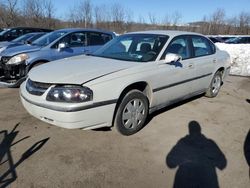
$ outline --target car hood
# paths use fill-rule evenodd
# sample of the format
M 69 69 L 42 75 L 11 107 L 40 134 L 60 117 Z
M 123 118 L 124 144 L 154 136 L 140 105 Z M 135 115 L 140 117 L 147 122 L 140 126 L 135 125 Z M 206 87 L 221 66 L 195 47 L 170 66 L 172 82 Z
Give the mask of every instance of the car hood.
M 5 48 L 5 51 L 7 48 L 11 48 L 23 45 L 23 43 L 8 42 L 7 42 L 0 42 L 0 48 Z
M 14 43 L 10 42 L 0 42 L 0 48 L 8 46 Z
M 17 46 L 10 48 L 8 48 L 2 52 L 1 56 L 14 56 L 18 54 L 31 52 L 40 50 L 42 48 L 38 46 L 26 45 L 19 45 L 21 46 Z
M 82 84 L 91 80 L 99 78 L 103 76 L 111 74 L 131 67 L 140 65 L 140 63 L 123 61 L 105 58 L 89 56 L 85 56 L 81 55 L 82 56 L 71 57 L 73 58 L 67 58 L 44 64 L 35 68 L 30 71 L 29 76 L 30 79 L 37 82 L 47 83 L 64 84 Z

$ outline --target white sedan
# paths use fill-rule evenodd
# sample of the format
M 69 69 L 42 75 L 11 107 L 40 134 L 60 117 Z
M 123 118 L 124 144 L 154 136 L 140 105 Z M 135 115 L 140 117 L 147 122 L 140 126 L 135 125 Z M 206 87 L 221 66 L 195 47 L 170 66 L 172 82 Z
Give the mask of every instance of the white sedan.
M 135 32 L 119 36 L 108 43 L 93 55 L 73 57 L 44 64 L 35 68 L 30 72 L 26 81 L 21 85 L 20 92 L 21 100 L 24 106 L 30 114 L 45 122 L 66 128 L 72 128 L 93 129 L 103 127 L 115 126 L 122 135 L 130 135 L 135 133 L 143 127 L 149 113 L 181 100 L 203 93 L 209 97 L 215 97 L 218 93 L 225 77 L 229 73 L 230 67 L 230 56 L 225 52 L 220 50 L 207 38 L 200 34 L 187 32 L 173 31 L 147 31 L 145 32 Z

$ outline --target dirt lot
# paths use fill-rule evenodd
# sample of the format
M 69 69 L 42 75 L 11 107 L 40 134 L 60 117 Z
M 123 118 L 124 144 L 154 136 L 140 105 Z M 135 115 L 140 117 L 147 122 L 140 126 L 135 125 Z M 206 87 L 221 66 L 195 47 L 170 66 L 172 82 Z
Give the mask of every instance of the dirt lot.
M 172 187 L 174 183 L 194 184 L 195 181 L 218 184 L 222 187 L 244 188 L 249 187 L 248 168 L 243 152 L 243 144 L 247 133 L 250 127 L 250 104 L 245 100 L 250 98 L 250 78 L 234 77 L 229 77 L 217 98 L 211 99 L 203 97 L 199 97 L 184 103 L 163 110 L 154 115 L 145 128 L 135 135 L 127 137 L 119 135 L 115 130 L 84 131 L 80 130 L 67 130 L 46 124 L 30 116 L 21 105 L 18 95 L 18 89 L 0 89 L 0 142 L 2 142 L 0 150 L 0 187 L 28 188 L 59 187 L 71 188 L 90 187 L 133 187 L 137 188 L 141 187 L 150 188 Z M 203 135 L 199 134 L 199 125 Z

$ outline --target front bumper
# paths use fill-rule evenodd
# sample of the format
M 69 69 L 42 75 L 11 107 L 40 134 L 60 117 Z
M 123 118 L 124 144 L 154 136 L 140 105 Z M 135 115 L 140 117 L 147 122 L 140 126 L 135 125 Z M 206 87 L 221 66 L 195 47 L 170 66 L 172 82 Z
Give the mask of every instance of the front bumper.
M 21 83 L 25 81 L 26 77 L 21 78 L 18 80 L 7 80 L 3 77 L 1 78 L 0 79 L 0 88 L 2 87 L 15 88 L 21 85 Z
M 27 72 L 27 67 L 24 61 L 23 63 L 22 63 L 18 65 L 7 65 L 1 61 L 0 64 L 0 87 L 16 87 L 20 86 L 20 85 L 26 78 Z
M 84 110 L 71 111 L 67 111 L 50 109 L 43 103 L 38 102 L 34 100 L 26 90 L 25 83 L 20 86 L 20 95 L 22 103 L 26 110 L 33 116 L 47 123 L 55 125 L 63 128 L 72 129 L 80 128 L 83 129 L 91 129 L 103 127 L 109 127 L 112 125 L 112 121 L 116 103 L 113 103 L 105 105 L 98 106 L 91 108 L 81 108 Z

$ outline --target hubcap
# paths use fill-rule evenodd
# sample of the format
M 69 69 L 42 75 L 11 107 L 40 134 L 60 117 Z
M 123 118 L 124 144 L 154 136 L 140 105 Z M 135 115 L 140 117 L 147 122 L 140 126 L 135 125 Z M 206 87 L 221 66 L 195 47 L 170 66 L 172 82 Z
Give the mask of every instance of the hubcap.
M 129 102 L 128 102 L 123 111 L 122 118 L 123 124 L 127 129 L 131 129 L 135 128 L 140 125 L 140 124 L 144 118 L 144 117 L 146 113 L 146 108 L 143 102 L 139 99 L 134 99 Z
M 221 78 L 218 74 L 214 79 L 212 85 L 212 90 L 213 94 L 217 94 L 219 91 L 221 84 Z

